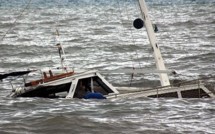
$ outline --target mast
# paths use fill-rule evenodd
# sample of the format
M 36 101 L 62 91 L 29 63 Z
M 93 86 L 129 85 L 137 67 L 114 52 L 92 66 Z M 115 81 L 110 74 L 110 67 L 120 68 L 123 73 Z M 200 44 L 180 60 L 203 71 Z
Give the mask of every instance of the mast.
M 153 27 L 148 14 L 148 10 L 146 5 L 145 0 L 139 0 L 139 4 L 141 11 L 142 17 L 144 21 L 144 23 L 146 27 L 147 33 L 150 43 L 151 47 L 152 46 L 154 58 L 155 58 L 156 66 L 158 70 L 166 70 L 166 69 L 161 53 L 158 45 L 157 42 Z M 161 86 L 166 86 L 170 85 L 169 79 L 167 74 L 165 73 L 161 73 L 159 74 L 160 78 Z
M 60 58 L 61 65 L 62 71 L 68 72 L 68 68 L 69 70 L 68 66 L 66 66 L 64 61 L 66 57 L 65 56 L 65 52 L 63 47 L 58 38 L 59 38 L 59 32 L 56 28 L 56 36 L 55 37 L 56 45 L 58 48 L 58 50 Z

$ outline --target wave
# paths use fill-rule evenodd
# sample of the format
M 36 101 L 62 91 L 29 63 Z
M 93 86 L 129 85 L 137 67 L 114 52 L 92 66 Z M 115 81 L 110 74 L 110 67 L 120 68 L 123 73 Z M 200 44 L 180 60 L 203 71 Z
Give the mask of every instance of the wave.
M 191 26 L 198 25 L 198 22 L 190 20 L 186 20 L 188 21 L 180 22 L 176 22 L 171 25 L 175 26 Z
M 181 4 L 179 5 L 184 4 L 211 4 L 215 3 L 215 0 L 146 0 L 146 2 L 154 5 L 170 5 Z
M 213 61 L 213 57 L 215 57 L 215 53 L 209 52 L 210 53 L 199 54 L 199 53 L 196 55 L 189 56 L 181 58 L 179 58 L 179 60 L 184 61 L 185 60 L 189 60 L 187 59 L 191 60 L 195 60 L 199 59 L 203 61 Z
M 138 1 L 131 1 L 133 0 L 128 1 L 122 0 L 85 0 L 59 0 L 34 0 L 31 2 L 31 6 L 34 7 L 40 7 L 38 8 L 47 7 L 53 7 L 58 6 L 56 7 L 74 6 L 87 6 L 96 4 L 97 5 L 101 5 L 105 6 L 110 5 L 117 5 L 120 3 L 133 3 Z M 146 0 L 147 3 L 151 5 L 166 5 L 191 4 L 215 4 L 215 0 Z M 6 0 L 8 1 L 3 1 L 0 3 L 0 7 L 21 7 L 25 5 L 26 5 L 26 0 Z

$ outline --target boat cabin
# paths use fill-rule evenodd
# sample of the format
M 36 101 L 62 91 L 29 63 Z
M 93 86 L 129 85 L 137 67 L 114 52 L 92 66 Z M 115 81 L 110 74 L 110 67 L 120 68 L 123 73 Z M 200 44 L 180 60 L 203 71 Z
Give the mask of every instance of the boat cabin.
M 87 99 L 89 98 L 102 99 L 107 98 L 104 96 L 111 94 L 118 94 L 119 92 L 109 83 L 96 71 L 89 71 L 85 72 L 77 73 L 70 74 L 72 73 L 68 73 L 57 75 L 55 77 L 55 75 L 42 79 L 25 83 L 25 86 L 22 88 L 17 88 L 12 92 L 11 97 L 35 97 L 56 98 L 77 98 L 81 99 L 83 98 Z

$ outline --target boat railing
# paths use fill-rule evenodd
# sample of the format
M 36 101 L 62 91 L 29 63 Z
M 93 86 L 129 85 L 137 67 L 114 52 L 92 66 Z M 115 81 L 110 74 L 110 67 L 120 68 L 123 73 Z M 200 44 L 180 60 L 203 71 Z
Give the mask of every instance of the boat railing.
M 56 80 L 71 76 L 75 73 L 73 72 L 74 71 L 55 74 L 50 70 L 46 71 L 40 70 L 41 74 L 41 78 L 36 80 L 32 80 L 26 83 L 25 82 L 25 87 L 32 86 L 36 86 L 40 84 Z
M 159 96 L 159 91 L 165 90 L 173 88 L 180 88 L 178 87 L 183 88 L 183 87 L 185 88 L 190 85 L 196 85 L 197 88 L 200 89 L 203 87 L 208 89 L 211 92 L 206 93 L 209 94 L 215 93 L 215 83 L 213 86 L 212 85 L 210 89 L 207 88 L 207 84 L 206 86 L 204 82 L 203 84 L 203 81 L 211 79 L 214 79 L 215 77 L 208 77 L 206 78 L 201 78 L 193 80 L 180 82 L 173 84 L 172 84 L 168 86 L 158 86 L 151 88 L 144 88 L 146 89 L 141 88 L 135 91 L 131 91 L 134 93 L 135 92 L 149 91 L 156 90 L 157 94 L 156 92 L 156 95 Z

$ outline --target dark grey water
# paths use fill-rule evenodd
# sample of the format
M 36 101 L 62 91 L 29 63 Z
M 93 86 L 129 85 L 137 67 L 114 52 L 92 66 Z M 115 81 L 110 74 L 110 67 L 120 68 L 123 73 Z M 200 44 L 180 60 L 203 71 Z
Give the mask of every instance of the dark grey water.
M 128 99 L 104 100 L 100 101 L 92 100 L 66 100 L 34 99 L 18 98 L 20 99 L 4 99 L 0 101 L 1 111 L 0 133 L 12 133 L 16 134 L 29 133 L 102 133 L 106 134 L 113 133 L 145 133 L 150 134 L 173 133 L 171 134 L 182 133 L 204 134 L 206 133 L 213 134 L 215 129 L 214 116 L 215 108 L 214 110 L 215 100 L 198 100 L 192 99 L 188 100 L 168 99 L 151 99 L 145 98 L 135 99 Z
M 63 44 L 65 48 L 67 59 L 67 63 L 70 67 L 85 69 L 114 70 L 120 68 L 132 67 L 155 68 L 150 46 L 149 47 L 145 29 L 139 30 L 132 29 L 132 21 L 139 16 L 139 10 L 136 1 L 128 0 L 109 0 L 105 1 L 101 0 L 82 0 L 78 1 L 72 0 L 65 0 L 61 1 L 55 0 L 32 0 L 30 7 L 18 20 L 3 40 L 0 41 L 0 72 L 6 72 L 12 70 L 21 70 L 29 68 L 42 68 L 46 67 L 55 68 L 60 66 L 57 50 L 54 46 L 55 42 L 54 37 L 55 28 L 58 28 L 60 32 L 60 40 Z M 58 100 L 35 98 L 23 98 L 13 99 L 4 97 L 10 93 L 9 84 L 1 84 L 0 97 L 0 133 L 101 133 L 192 133 L 206 133 L 211 134 L 215 133 L 215 110 L 214 106 L 215 102 L 212 98 L 204 100 L 196 99 L 181 100 L 177 99 L 150 99 L 146 98 L 134 99 L 127 99 L 105 100 L 101 101 L 93 100 L 72 100 L 56 99 Z M 190 80 L 196 78 L 207 76 L 214 76 L 215 70 L 215 0 L 148 0 L 150 15 L 154 23 L 158 24 L 159 32 L 156 33 L 167 68 L 176 70 L 180 76 L 177 78 Z M 1 0 L 0 9 L 0 33 L 1 37 L 6 33 L 27 3 L 27 0 Z M 108 81 L 118 86 L 126 86 L 130 85 L 131 79 L 131 75 L 104 74 Z M 158 76 L 154 75 L 135 75 L 132 81 L 132 86 L 148 85 L 158 80 Z M 172 75 L 170 78 L 175 79 Z

